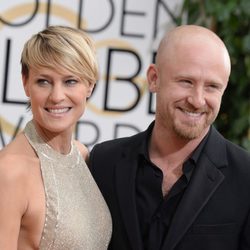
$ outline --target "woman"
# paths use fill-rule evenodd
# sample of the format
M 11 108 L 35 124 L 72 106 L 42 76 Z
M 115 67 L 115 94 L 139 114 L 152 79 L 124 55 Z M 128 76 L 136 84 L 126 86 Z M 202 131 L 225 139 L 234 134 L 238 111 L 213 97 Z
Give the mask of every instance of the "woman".
M 58 250 L 73 249 L 96 250 L 107 249 L 111 234 L 111 219 L 109 211 L 105 202 L 85 163 L 88 153 L 87 147 L 72 139 L 73 130 L 77 121 L 83 114 L 86 104 L 86 99 L 90 96 L 97 78 L 97 64 L 92 41 L 83 31 L 63 26 L 52 26 L 34 35 L 26 42 L 21 56 L 22 78 L 25 92 L 30 102 L 33 118 L 26 126 L 23 132 L 18 135 L 13 141 L 0 152 L 0 249 L 8 250 L 21 249 L 27 250 L 32 249 L 51 249 Z

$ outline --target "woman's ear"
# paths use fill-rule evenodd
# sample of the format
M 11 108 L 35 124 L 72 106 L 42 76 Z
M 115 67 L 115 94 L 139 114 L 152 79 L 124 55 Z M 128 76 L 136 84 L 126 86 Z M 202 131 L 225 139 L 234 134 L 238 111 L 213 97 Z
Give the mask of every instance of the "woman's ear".
M 30 97 L 29 89 L 28 86 L 29 86 L 28 81 L 28 77 L 26 75 L 22 74 L 22 78 L 23 86 L 25 93 L 27 97 Z
M 88 89 L 87 92 L 87 97 L 88 99 L 91 95 L 95 86 L 95 83 L 89 83 Z
M 157 68 L 155 64 L 151 64 L 148 69 L 147 72 L 147 78 L 150 92 L 154 93 L 158 91 L 157 90 L 158 84 L 157 86 L 158 78 L 158 72 Z

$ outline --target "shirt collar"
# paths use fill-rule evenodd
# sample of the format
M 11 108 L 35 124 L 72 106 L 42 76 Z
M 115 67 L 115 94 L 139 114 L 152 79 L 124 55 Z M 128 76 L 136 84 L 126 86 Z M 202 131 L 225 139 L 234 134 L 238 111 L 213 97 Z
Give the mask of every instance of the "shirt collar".
M 197 163 L 200 156 L 203 151 L 205 145 L 208 139 L 209 135 L 211 132 L 211 126 L 208 132 L 196 148 L 193 152 L 189 158 L 190 159 L 192 159 L 196 165 L 196 163 Z
M 211 129 L 210 127 L 209 131 L 196 148 L 188 159 L 184 162 L 183 167 L 183 173 L 187 179 L 189 181 L 192 175 L 194 168 L 196 167 L 201 154 L 202 154 L 203 150 L 208 139 L 210 132 L 211 134 Z
M 149 126 L 146 131 L 146 136 L 143 140 L 141 145 L 138 150 L 139 154 L 143 155 L 148 161 L 149 159 L 149 151 L 148 153 L 149 143 L 150 139 L 154 125 L 154 120 Z M 198 160 L 208 139 L 209 135 L 211 132 L 211 126 L 208 132 L 205 137 L 204 137 L 200 143 L 193 152 L 189 158 L 190 159 L 192 159 L 196 164 Z
M 205 137 L 204 137 L 200 143 L 192 153 L 188 159 L 184 162 L 183 167 L 183 172 L 187 179 L 190 179 L 192 173 L 194 168 L 196 165 L 200 156 L 202 153 L 205 145 L 211 132 L 211 126 L 208 132 Z M 150 162 L 148 147 L 149 149 L 149 143 L 152 132 L 154 125 L 154 120 L 149 126 L 146 131 L 146 136 L 143 140 L 138 150 L 140 156 L 145 157 L 143 158 Z
M 149 149 L 149 143 L 152 132 L 154 125 L 154 120 L 148 127 L 146 131 L 145 130 L 146 134 L 146 135 L 143 140 L 138 150 L 140 156 L 143 156 L 146 160 L 150 161 L 149 156 L 149 152 L 148 147 Z

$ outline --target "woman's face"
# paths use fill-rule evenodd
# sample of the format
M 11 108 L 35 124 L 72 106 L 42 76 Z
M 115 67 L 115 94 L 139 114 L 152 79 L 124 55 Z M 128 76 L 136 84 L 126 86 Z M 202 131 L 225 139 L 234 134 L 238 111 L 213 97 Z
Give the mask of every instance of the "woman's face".
M 31 107 L 33 115 L 33 119 L 40 128 L 55 133 L 59 133 L 67 131 L 69 128 L 72 132 L 73 127 L 84 112 L 86 104 L 86 98 L 90 96 L 93 88 L 89 83 L 82 80 L 77 76 L 65 69 L 56 70 L 44 67 L 37 68 L 30 68 L 28 77 L 23 76 L 23 82 L 26 95 L 30 98 Z

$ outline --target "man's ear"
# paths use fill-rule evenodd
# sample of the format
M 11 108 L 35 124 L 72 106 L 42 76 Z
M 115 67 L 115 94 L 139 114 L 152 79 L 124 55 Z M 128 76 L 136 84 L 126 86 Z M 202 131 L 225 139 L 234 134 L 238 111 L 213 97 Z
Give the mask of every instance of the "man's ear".
M 28 81 L 28 77 L 23 74 L 22 77 L 23 86 L 25 93 L 27 97 L 30 97 L 29 89 L 28 86 L 29 86 Z
M 148 69 L 147 72 L 147 78 L 150 92 L 154 93 L 157 92 L 158 84 L 157 85 L 158 81 L 158 72 L 157 68 L 155 64 L 151 64 Z

